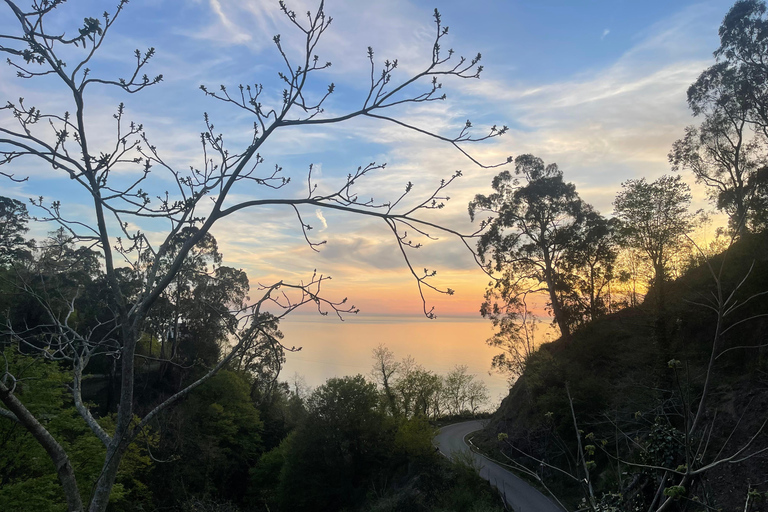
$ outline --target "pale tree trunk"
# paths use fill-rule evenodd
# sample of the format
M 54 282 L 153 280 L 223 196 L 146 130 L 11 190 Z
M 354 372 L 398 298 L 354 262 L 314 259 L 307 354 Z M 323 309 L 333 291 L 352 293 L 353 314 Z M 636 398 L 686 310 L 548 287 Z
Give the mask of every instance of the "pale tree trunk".
M 63 488 L 69 512 L 82 512 L 84 508 L 79 492 L 73 468 L 64 449 L 45 428 L 14 395 L 11 390 L 0 380 L 0 399 L 15 417 L 40 444 L 48 454 L 55 467 L 58 478 Z
M 553 314 L 563 339 L 570 340 L 571 334 L 569 326 L 565 317 L 565 314 L 560 303 L 560 300 L 556 293 L 555 286 L 554 272 L 551 267 L 549 259 L 545 257 L 545 277 L 551 304 Z
M 121 461 L 124 453 L 126 444 L 125 440 L 114 436 L 109 446 L 108 446 L 104 465 L 100 476 L 94 487 L 94 493 L 89 508 L 89 512 L 102 512 L 106 510 L 119 467 Z
M 121 378 L 120 397 L 115 432 L 107 447 L 107 451 L 102 471 L 94 487 L 94 493 L 89 508 L 89 512 L 103 512 L 107 507 L 112 489 L 114 485 L 121 460 L 128 445 L 131 441 L 131 424 L 133 417 L 134 369 L 135 349 L 138 341 L 137 332 L 133 325 L 124 319 L 122 333 L 124 341 L 121 353 Z

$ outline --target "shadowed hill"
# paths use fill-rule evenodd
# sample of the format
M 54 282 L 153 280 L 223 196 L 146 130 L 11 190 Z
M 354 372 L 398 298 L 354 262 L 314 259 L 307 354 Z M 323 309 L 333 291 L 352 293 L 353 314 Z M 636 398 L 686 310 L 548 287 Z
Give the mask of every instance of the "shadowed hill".
M 575 332 L 570 342 L 559 340 L 544 345 L 530 359 L 525 370 L 495 414 L 482 437 L 485 448 L 509 462 L 521 464 L 542 477 L 545 484 L 574 504 L 590 493 L 585 478 L 588 474 L 595 503 L 606 493 L 612 493 L 619 510 L 631 510 L 640 503 L 646 511 L 654 500 L 659 503 L 676 491 L 684 494 L 668 510 L 704 510 L 703 505 L 691 506 L 697 499 L 718 510 L 744 510 L 748 491 L 767 492 L 768 452 L 734 463 L 768 445 L 768 433 L 759 429 L 768 416 L 768 345 L 768 321 L 767 314 L 768 292 L 768 233 L 746 236 L 727 251 L 696 267 L 667 287 L 666 336 L 658 336 L 652 289 L 645 304 L 604 317 Z M 700 424 L 692 435 L 686 436 L 702 395 L 717 325 L 717 313 L 701 305 L 716 302 L 717 286 L 710 267 L 721 281 L 724 298 L 737 288 L 731 304 L 738 305 L 724 317 Z M 674 490 L 675 478 L 686 474 L 686 464 L 699 469 L 720 459 L 721 463 L 686 480 L 685 491 Z M 732 461 L 721 461 L 741 449 L 759 431 L 751 445 Z M 760 505 L 755 494 L 751 507 L 766 506 L 764 493 Z M 656 471 L 649 467 L 671 467 L 672 473 Z M 575 479 L 545 466 L 558 466 Z M 577 440 L 574 417 L 581 432 Z

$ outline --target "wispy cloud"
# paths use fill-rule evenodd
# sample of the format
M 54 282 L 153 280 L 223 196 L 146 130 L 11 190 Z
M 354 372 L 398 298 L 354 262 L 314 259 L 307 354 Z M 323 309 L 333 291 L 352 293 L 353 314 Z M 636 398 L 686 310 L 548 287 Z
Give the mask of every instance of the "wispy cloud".
M 688 8 L 658 23 L 642 34 L 637 43 L 615 62 L 605 68 L 587 71 L 555 83 L 505 83 L 486 81 L 469 84 L 467 88 L 495 103 L 516 121 L 512 136 L 517 151 L 534 153 L 550 161 L 555 161 L 564 169 L 567 179 L 575 181 L 589 199 L 605 212 L 609 211 L 613 195 L 606 184 L 613 183 L 616 190 L 622 180 L 641 175 L 653 177 L 668 171 L 667 154 L 673 141 L 681 136 L 684 126 L 692 121 L 684 99 L 687 88 L 710 62 L 707 47 L 701 40 L 703 29 L 709 22 L 707 9 Z
M 533 153 L 559 165 L 585 198 L 606 214 L 622 180 L 643 175 L 653 177 L 668 171 L 666 153 L 691 120 L 685 104 L 685 89 L 710 62 L 722 6 L 707 3 L 685 8 L 636 35 L 633 46 L 611 64 L 589 67 L 555 80 L 535 78 L 535 70 L 504 68 L 502 62 L 492 79 L 445 82 L 450 101 L 424 104 L 398 112 L 415 125 L 450 137 L 456 135 L 468 117 L 480 125 L 472 111 L 501 124 L 506 120 L 512 128 L 507 136 L 469 149 L 482 163 L 502 162 L 509 154 Z M 274 75 L 282 65 L 271 37 L 281 32 L 288 56 L 301 52 L 301 37 L 272 0 L 197 0 L 183 4 L 193 15 L 188 24 L 153 37 L 179 36 L 170 47 L 161 45 L 156 65 L 167 81 L 136 100 L 128 100 L 129 119 L 144 123 L 151 141 L 177 170 L 201 165 L 200 135 L 202 111 L 208 112 L 231 152 L 238 152 L 251 143 L 253 118 L 240 110 L 204 97 L 195 88 L 201 83 L 209 85 L 267 82 L 262 100 L 280 107 L 282 86 Z M 355 185 L 361 198 L 373 197 L 378 203 L 398 198 L 410 180 L 414 191 L 400 206 L 413 206 L 416 197 L 428 197 L 444 178 L 461 168 L 465 175 L 446 192 L 452 198 L 443 210 L 425 213 L 425 218 L 470 232 L 466 203 L 477 193 L 487 193 L 497 169 L 480 169 L 445 143 L 392 124 L 360 119 L 341 125 L 278 130 L 260 150 L 267 176 L 279 164 L 293 180 L 281 193 L 294 197 L 306 197 L 308 165 L 314 163 L 313 179 L 322 193 L 337 190 L 358 165 L 387 162 L 389 166 Z M 244 211 L 218 222 L 214 231 L 228 264 L 245 269 L 253 281 L 307 278 L 315 268 L 355 280 L 348 293 L 375 309 L 400 308 L 405 300 L 419 302 L 412 276 L 408 274 L 393 235 L 381 221 L 308 208 L 301 216 L 317 226 L 309 233 L 313 241 L 329 240 L 316 255 L 304 242 L 299 224 L 289 207 Z M 326 106 L 326 116 L 356 108 L 364 98 L 370 76 L 365 47 L 373 45 L 377 59 L 399 58 L 395 81 L 430 61 L 434 31 L 429 12 L 419 3 L 406 0 L 361 4 L 356 0 L 337 0 L 327 6 L 335 21 L 318 48 L 320 59 L 334 62 L 314 87 L 323 88 L 333 80 L 338 88 Z M 485 280 L 460 242 L 443 236 L 413 254 L 415 267 L 438 268 L 441 285 L 469 289 L 468 312 L 474 312 Z M 92 146 L 98 150 L 114 141 L 114 107 L 124 96 L 92 97 L 87 115 L 96 128 Z M 51 180 L 49 170 L 29 168 L 31 176 L 49 190 L 69 195 L 71 180 Z M 12 98 L 34 92 L 4 74 L 0 76 L 1 96 Z M 612 21 L 604 21 L 610 28 L 592 27 L 591 37 L 613 42 L 623 34 Z M 243 186 L 230 199 L 231 203 L 265 193 L 261 188 Z M 288 1 L 300 19 L 317 4 L 310 0 Z M 46 110 L 66 100 L 49 91 L 37 105 Z M 142 48 L 146 41 L 125 38 L 115 45 Z M 159 171 L 151 178 L 160 191 L 170 187 Z M 142 230 L 159 239 L 161 226 L 140 226 Z M 15 197 L 26 197 L 26 183 L 7 192 Z M 333 281 L 331 290 L 343 295 L 347 287 Z M 369 297 L 381 292 L 379 303 Z
M 322 232 L 326 230 L 328 226 L 327 222 L 323 214 L 322 210 L 316 208 L 315 213 L 316 218 L 320 221 L 322 228 L 318 230 L 318 232 Z

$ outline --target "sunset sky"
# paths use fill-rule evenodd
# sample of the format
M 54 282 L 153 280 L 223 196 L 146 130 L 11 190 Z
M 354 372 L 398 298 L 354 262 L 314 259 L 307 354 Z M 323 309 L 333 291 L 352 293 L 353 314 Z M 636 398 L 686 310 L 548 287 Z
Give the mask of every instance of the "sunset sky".
M 432 10 L 437 7 L 450 31 L 444 46 L 470 58 L 480 51 L 485 68 L 479 80 L 444 80 L 448 100 L 399 111 L 397 116 L 446 136 L 455 135 L 470 118 L 480 134 L 493 124 L 510 126 L 509 134 L 489 142 L 465 148 L 480 161 L 491 164 L 528 152 L 557 163 L 582 196 L 604 214 L 611 214 L 611 202 L 623 180 L 644 176 L 653 179 L 669 171 L 666 152 L 692 121 L 685 102 L 685 90 L 703 69 L 713 63 L 712 51 L 718 46 L 717 29 L 731 1 L 487 1 L 328 0 L 325 11 L 335 19 L 317 50 L 321 61 L 332 61 L 332 68 L 316 75 L 312 90 L 323 91 L 331 81 L 337 86 L 326 107 L 329 116 L 357 109 L 365 97 L 369 70 L 365 48 L 373 46 L 378 64 L 387 59 L 399 59 L 395 82 L 422 68 L 429 61 L 434 33 Z M 164 75 L 163 83 L 135 96 L 93 87 L 87 113 L 95 146 L 113 141 L 115 105 L 125 101 L 127 118 L 141 123 L 165 160 L 180 169 L 201 165 L 199 137 L 206 111 L 233 151 L 240 151 L 250 141 L 252 120 L 243 112 L 205 97 L 198 87 L 264 83 L 264 101 L 279 100 L 281 60 L 271 39 L 279 32 L 289 55 L 297 55 L 299 35 L 272 0 L 208 0 L 186 1 L 131 0 L 93 68 L 96 75 L 115 77 L 127 75 L 134 48 L 156 47 L 157 55 L 146 72 Z M 420 297 L 385 224 L 325 211 L 302 211 L 314 241 L 328 240 L 317 254 L 308 249 L 292 211 L 281 209 L 244 210 L 219 223 L 214 230 L 227 265 L 245 268 L 253 283 L 306 279 L 316 269 L 335 278 L 327 290 L 333 298 L 346 296 L 367 315 L 419 315 Z M 387 162 L 387 168 L 360 184 L 360 194 L 382 201 L 396 198 L 411 180 L 414 198 L 427 196 L 439 181 L 460 169 L 464 175 L 451 187 L 448 207 L 429 218 L 462 231 L 474 230 L 467 217 L 467 203 L 475 194 L 488 192 L 497 169 L 481 169 L 447 144 L 380 122 L 357 120 L 346 124 L 279 131 L 262 151 L 265 171 L 279 164 L 293 181 L 283 192 L 293 197 L 305 194 L 307 167 L 314 163 L 318 186 L 330 190 L 361 164 Z M 437 269 L 440 286 L 456 289 L 454 297 L 428 296 L 440 319 L 476 315 L 487 280 L 459 241 L 443 236 L 414 255 L 415 266 Z M 31 195 L 61 200 L 67 216 L 88 221 L 87 199 L 68 179 L 31 161 L 15 163 L 14 173 L 31 177 L 23 184 L 2 183 L 2 194 L 26 201 Z M 0 94 L 4 100 L 25 97 L 27 103 L 56 113 L 73 107 L 51 79 L 22 81 L 7 67 L 0 75 Z M 53 28 L 75 31 L 85 16 L 99 16 L 105 2 L 65 3 Z M 316 2 L 288 0 L 288 7 L 302 14 Z M 156 241 L 163 226 L 155 223 L 141 226 Z M 168 179 L 157 176 L 153 192 L 161 193 Z M 249 197 L 253 190 L 237 190 L 233 200 Z M 702 192 L 697 189 L 697 206 L 706 206 Z M 33 226 L 38 237 L 52 227 Z M 12 21 L 3 14 L 0 30 Z

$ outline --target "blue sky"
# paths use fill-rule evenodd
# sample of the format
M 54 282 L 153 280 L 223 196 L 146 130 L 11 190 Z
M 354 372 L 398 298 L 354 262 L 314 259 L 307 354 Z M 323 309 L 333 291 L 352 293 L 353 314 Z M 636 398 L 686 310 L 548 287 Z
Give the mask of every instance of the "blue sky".
M 717 28 L 732 2 L 590 1 L 375 1 L 328 0 L 325 11 L 335 19 L 318 50 L 321 60 L 334 62 L 313 87 L 320 92 L 332 81 L 338 86 L 326 109 L 333 114 L 354 109 L 364 96 L 367 77 L 366 46 L 373 45 L 377 59 L 398 58 L 402 77 L 428 60 L 433 36 L 432 10 L 437 6 L 451 31 L 446 45 L 469 57 L 480 51 L 485 69 L 479 81 L 445 81 L 449 101 L 402 111 L 403 117 L 447 135 L 456 133 L 468 117 L 479 127 L 504 123 L 512 129 L 506 136 L 470 149 L 485 162 L 530 152 L 559 165 L 584 197 L 606 215 L 622 180 L 644 176 L 654 178 L 670 170 L 665 157 L 672 143 L 692 121 L 685 103 L 685 89 L 713 61 L 712 52 L 718 45 Z M 265 99 L 280 97 L 276 73 L 281 66 L 271 37 L 280 32 L 289 54 L 296 54 L 298 38 L 272 0 L 131 0 L 93 68 L 105 76 L 125 76 L 135 48 L 155 47 L 158 53 L 147 73 L 164 75 L 164 83 L 136 96 L 94 87 L 87 112 L 95 144 L 110 144 L 114 106 L 125 101 L 129 118 L 144 124 L 149 136 L 166 160 L 181 169 L 200 164 L 199 136 L 205 111 L 236 151 L 250 140 L 248 115 L 204 97 L 197 87 L 265 83 Z M 331 292 L 350 296 L 365 312 L 419 313 L 417 292 L 384 225 L 311 210 L 302 213 L 314 224 L 316 237 L 329 243 L 316 255 L 304 243 L 295 220 L 286 210 L 243 212 L 225 220 L 214 230 L 228 264 L 246 269 L 253 282 L 306 277 L 315 267 L 336 277 Z M 465 205 L 477 193 L 486 192 L 496 170 L 481 170 L 448 146 L 390 125 L 361 120 L 338 126 L 279 132 L 263 152 L 266 167 L 281 165 L 297 184 L 286 192 L 299 196 L 308 164 L 314 163 L 321 186 L 332 187 L 352 169 L 372 161 L 389 163 L 386 172 L 371 178 L 362 190 L 381 199 L 395 197 L 409 180 L 415 182 L 417 194 L 428 194 L 440 179 L 461 168 L 465 176 L 452 188 L 450 205 L 436 220 L 461 229 L 469 228 Z M 457 242 L 446 239 L 425 248 L 416 260 L 439 270 L 442 284 L 458 290 L 455 299 L 433 298 L 440 312 L 459 315 L 475 313 L 486 281 Z M 32 162 L 17 162 L 13 172 L 30 175 L 30 181 L 20 185 L 3 182 L 0 193 L 24 200 L 32 195 L 61 200 L 69 216 L 88 221 L 87 199 L 70 181 Z M 67 101 L 51 80 L 19 81 L 9 67 L 0 70 L 0 94 L 3 100 L 21 97 L 45 110 L 62 111 Z M 51 28 L 72 33 L 84 17 L 100 14 L 105 2 L 70 1 L 61 8 Z M 159 239 L 163 226 L 153 222 L 140 227 Z M 313 1 L 288 1 L 289 7 L 303 13 Z M 12 20 L 3 6 L 0 29 L 7 30 Z M 152 185 L 158 193 L 169 185 L 159 174 Z M 252 197 L 258 190 L 238 189 L 236 198 Z M 703 193 L 698 192 L 698 205 L 705 206 Z M 38 235 L 48 228 L 36 227 Z

